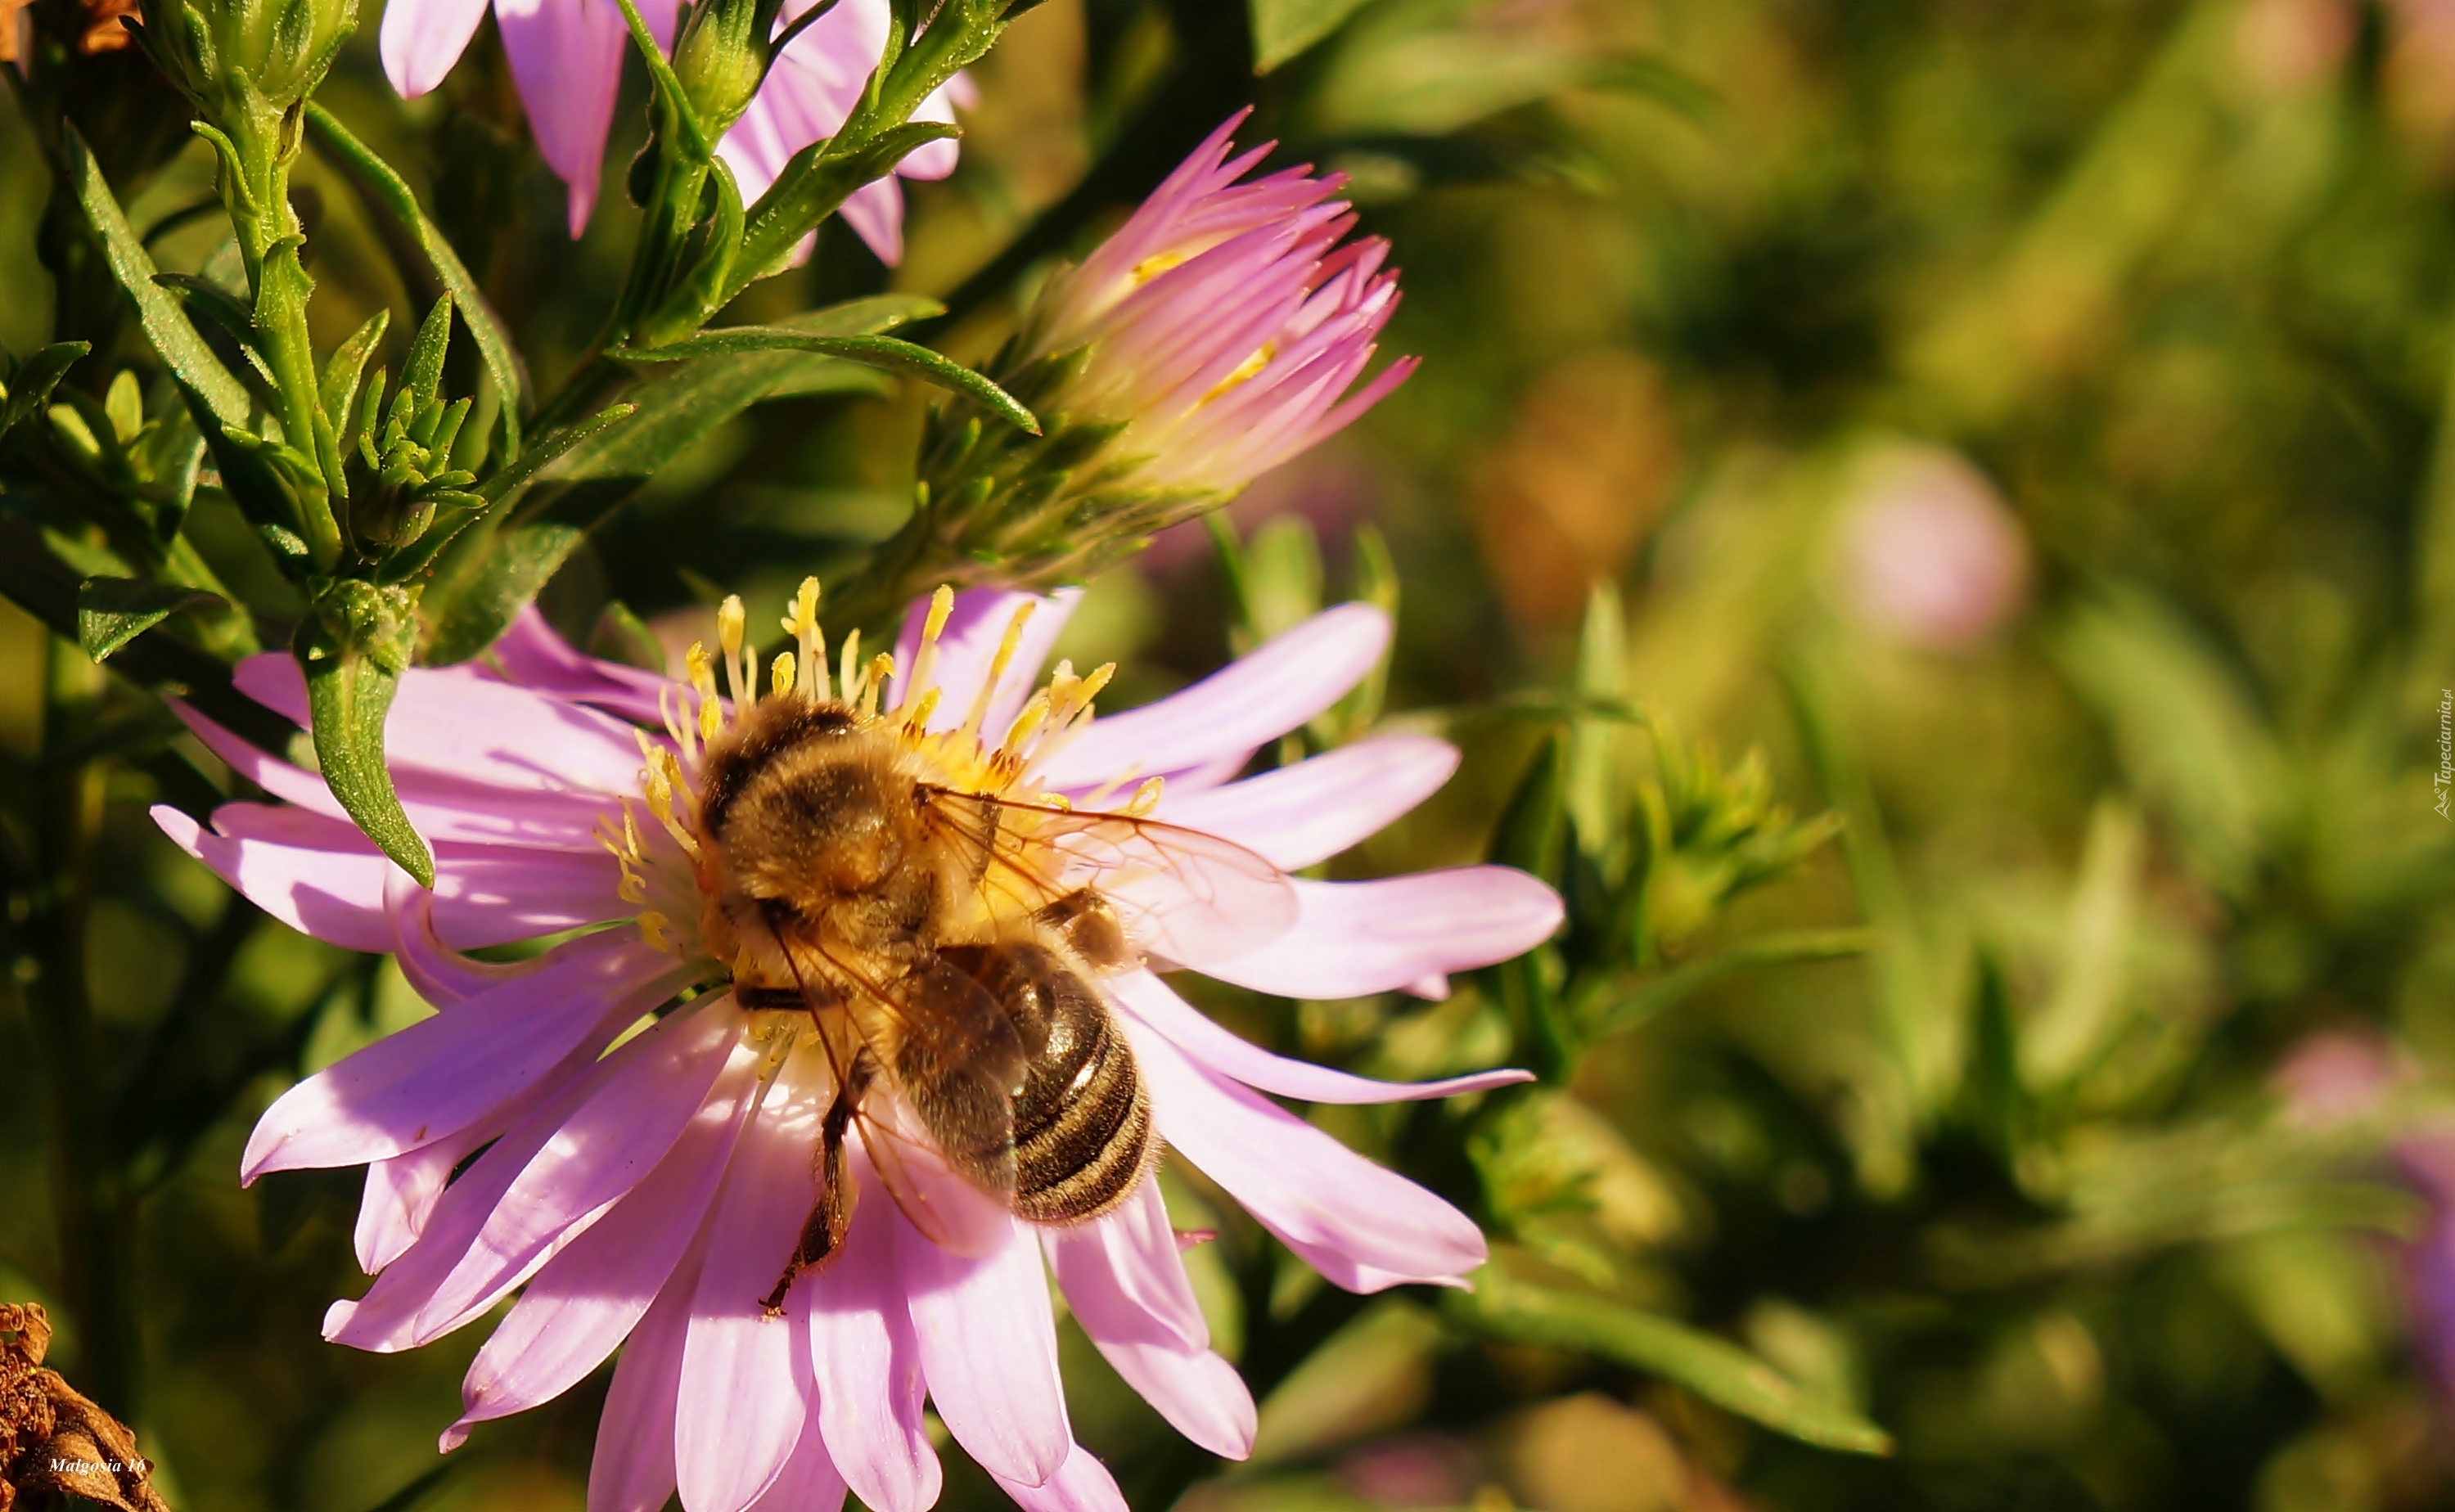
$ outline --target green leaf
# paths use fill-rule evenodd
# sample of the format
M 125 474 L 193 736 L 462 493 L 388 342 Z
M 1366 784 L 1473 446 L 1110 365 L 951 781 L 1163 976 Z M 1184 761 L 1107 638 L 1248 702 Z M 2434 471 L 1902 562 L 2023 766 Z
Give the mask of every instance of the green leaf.
M 872 373 L 859 366 L 804 353 L 781 351 L 739 356 L 720 362 L 696 363 L 633 391 L 628 397 L 638 412 L 623 423 L 588 436 L 551 470 L 551 477 L 562 480 L 649 477 L 724 422 L 758 401 L 783 393 L 825 392 L 878 383 Z
M 451 665 L 483 654 L 587 534 L 580 526 L 541 520 L 514 527 L 490 542 L 491 549 L 453 587 L 440 613 L 430 616 L 422 659 L 436 665 Z
M 351 423 L 366 364 L 388 328 L 389 311 L 379 309 L 328 357 L 319 384 L 320 403 L 335 431 L 337 442 L 345 452 L 355 440 Z
M 841 358 L 919 378 L 940 388 L 968 395 L 1028 433 L 1039 435 L 1041 427 L 1032 413 L 985 376 L 925 347 L 886 335 L 827 335 L 778 326 L 742 326 L 709 331 L 669 345 L 648 349 L 622 348 L 607 353 L 616 361 L 643 364 L 781 352 L 802 352 Z
M 741 251 L 731 266 L 716 305 L 700 312 L 700 317 L 729 301 L 750 283 L 788 267 L 794 248 L 855 190 L 892 171 L 906 155 L 929 142 L 961 135 L 959 129 L 947 123 L 909 122 L 882 132 L 863 148 L 840 156 L 829 156 L 832 141 L 816 142 L 792 157 L 772 185 L 749 210 Z
M 1491 1264 L 1473 1274 L 1473 1292 L 1451 1292 L 1443 1299 L 1452 1320 L 1490 1338 L 1600 1357 L 1674 1381 L 1725 1408 L 1810 1444 L 1858 1454 L 1890 1455 L 1894 1441 L 1882 1428 L 1838 1403 L 1808 1393 L 1765 1362 L 1730 1342 L 1669 1319 L 1595 1296 L 1573 1293 L 1516 1279 Z
M 1863 929 L 1778 931 L 1761 935 L 1720 952 L 1686 962 L 1621 993 L 1600 995 L 1598 1006 L 1583 1018 L 1584 1032 L 1596 1038 L 1631 1029 L 1685 1001 L 1708 985 L 1736 972 L 1754 967 L 1852 958 L 1873 951 L 1879 937 L 1875 931 Z
M 140 327 L 148 342 L 187 392 L 195 396 L 222 428 L 242 428 L 250 418 L 251 403 L 247 392 L 207 347 L 176 298 L 155 282 L 156 269 L 129 224 L 81 136 L 71 125 L 63 129 L 62 150 L 70 186 L 101 242 L 113 276 L 136 306 Z
M 419 324 L 402 377 L 400 393 L 407 399 L 407 416 L 416 416 L 436 403 L 439 393 L 443 364 L 448 352 L 452 297 L 448 292 L 439 298 Z
M 1265 75 L 1321 42 L 1365 4 L 1367 0 L 1248 0 L 1256 72 Z
M 71 340 L 41 348 L 17 366 L 5 390 L 0 390 L 0 435 L 5 435 L 18 422 L 46 409 L 48 397 L 71 366 L 91 351 L 90 343 Z
M 252 312 L 244 302 L 215 283 L 199 275 L 165 272 L 152 275 L 155 285 L 179 292 L 191 313 L 199 314 L 236 343 L 244 353 L 262 371 L 262 357 L 256 347 L 258 339 Z
M 858 335 L 880 334 L 918 320 L 932 319 L 946 312 L 943 303 L 934 298 L 917 293 L 888 292 L 858 298 L 787 316 L 775 323 L 784 329 L 819 335 Z
M 311 102 L 305 107 L 308 126 L 365 192 L 385 208 L 414 237 L 478 348 L 482 363 L 499 396 L 507 460 L 520 451 L 519 413 L 527 398 L 527 380 L 520 360 L 499 319 L 457 254 L 423 212 L 405 180 L 379 156 L 358 140 L 323 106 Z
M 334 796 L 368 837 L 423 886 L 432 888 L 435 875 L 431 854 L 402 810 L 383 756 L 384 723 L 413 647 L 416 631 L 415 603 L 408 594 L 350 579 L 326 584 L 300 630 L 294 652 L 306 675 L 314 742 L 321 771 Z
M 120 577 L 97 576 L 82 580 L 77 591 L 77 635 L 80 645 L 93 661 L 100 663 L 141 633 L 185 608 L 218 606 L 226 602 L 216 595 L 181 585 Z
M 1557 732 L 1548 739 L 1500 817 L 1489 858 L 1558 885 L 1569 828 L 1566 813 L 1566 741 Z M 1573 1071 L 1578 1052 L 1572 1028 L 1562 1011 L 1539 947 L 1491 968 L 1499 987 L 1499 996 L 1520 1038 L 1524 1058 L 1542 1079 L 1556 1083 Z

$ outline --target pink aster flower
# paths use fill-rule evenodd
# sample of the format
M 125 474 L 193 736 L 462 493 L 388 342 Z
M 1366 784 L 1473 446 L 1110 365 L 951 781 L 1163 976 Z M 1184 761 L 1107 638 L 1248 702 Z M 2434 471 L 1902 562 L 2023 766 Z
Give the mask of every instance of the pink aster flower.
M 541 157 L 568 188 L 570 234 L 579 236 L 595 204 L 628 33 L 618 0 L 492 0 L 507 58 Z M 879 59 L 889 23 L 889 0 L 842 0 L 778 56 L 752 105 L 719 145 L 720 153 L 741 181 L 745 203 L 764 191 L 793 152 L 840 128 Z M 490 0 L 388 0 L 381 24 L 380 50 L 387 75 L 404 99 L 435 89 L 461 57 Z M 864 187 L 843 206 L 843 217 L 883 261 L 901 258 L 902 195 L 892 176 Z M 917 151 L 896 171 L 902 177 L 943 178 L 956 167 L 956 144 L 945 140 Z M 954 105 L 969 102 L 969 85 L 960 74 L 915 111 L 916 120 L 952 121 Z M 659 46 L 670 51 L 679 7 L 674 0 L 643 0 L 639 11 Z M 777 25 L 779 31 L 816 0 L 794 0 Z
M 745 1008 L 732 978 L 753 954 L 728 942 L 695 856 L 707 854 L 697 795 L 708 748 L 753 709 L 738 604 L 721 620 L 728 701 L 704 653 L 682 683 L 578 655 L 527 612 L 480 668 L 411 671 L 387 726 L 395 783 L 436 859 L 436 888 L 422 892 L 354 830 L 319 781 L 182 708 L 198 737 L 280 802 L 225 804 L 207 827 L 168 807 L 154 816 L 174 840 L 267 910 L 326 941 L 392 954 L 436 1014 L 296 1084 L 263 1115 L 242 1172 L 367 1163 L 355 1246 L 374 1285 L 327 1315 L 327 1338 L 377 1352 L 419 1346 L 517 1299 L 477 1356 L 443 1443 L 566 1391 L 619 1349 L 588 1491 L 592 1512 L 652 1512 L 678 1489 L 687 1512 L 834 1508 L 848 1489 L 877 1512 L 913 1512 L 935 1502 L 942 1473 L 923 1425 L 924 1399 L 961 1445 L 1026 1508 L 1123 1508 L 1112 1480 L 1072 1439 L 1058 1367 L 1048 1279 L 1118 1372 L 1193 1441 L 1228 1457 L 1250 1448 L 1254 1407 L 1235 1370 L 1212 1351 L 1154 1180 L 1143 1172 L 1110 1212 L 1066 1226 L 1025 1223 L 894 1125 L 905 1110 L 884 1094 L 848 1153 L 855 1204 L 842 1247 L 762 1309 L 815 1199 L 814 1151 L 835 1082 L 812 1009 Z M 1241 781 L 1248 757 L 1335 701 L 1379 661 L 1390 629 L 1361 604 L 1329 610 L 1178 696 L 1095 719 L 1100 673 L 1031 684 L 1074 598 L 975 593 L 906 627 L 904 655 L 864 665 L 849 644 L 831 680 L 809 586 L 790 621 L 801 651 L 779 658 L 771 698 L 832 692 L 922 775 L 949 788 L 1098 810 L 1131 782 L 1134 809 L 1293 870 L 1336 855 L 1414 805 L 1447 779 L 1456 752 L 1422 736 L 1382 736 Z M 1210 957 L 1171 924 L 1169 878 L 1098 873 L 1145 964 L 1096 977 L 1139 1071 L 1155 1132 L 1329 1280 L 1355 1291 L 1460 1280 L 1486 1256 L 1476 1226 L 1435 1195 L 1362 1159 L 1270 1099 L 1359 1102 L 1438 1097 L 1522 1079 L 1507 1070 L 1411 1086 L 1378 1082 L 1267 1053 L 1187 1005 L 1157 969 L 1185 965 L 1263 992 L 1317 998 L 1443 989 L 1446 974 L 1515 956 L 1556 927 L 1558 898 L 1520 872 L 1472 867 L 1352 883 L 1293 879 L 1281 927 Z M 303 723 L 307 699 L 293 660 L 274 655 L 236 669 L 243 692 Z M 464 951 L 567 930 L 583 932 L 521 965 L 485 964 Z
M 1231 134 L 1248 111 L 1217 129 L 1085 263 L 1057 272 L 1036 299 L 1017 345 L 1020 364 L 1083 352 L 1083 364 L 1044 405 L 1079 420 L 1128 421 L 1111 453 L 1139 459 L 1136 486 L 1229 492 L 1345 428 L 1407 378 L 1417 359 L 1400 358 L 1352 393 L 1399 299 L 1395 270 L 1384 267 L 1389 245 L 1379 237 L 1341 243 L 1357 219 L 1347 203 L 1330 198 L 1346 180 L 1297 167 L 1239 183 L 1276 145 L 1266 143 L 1232 158 Z

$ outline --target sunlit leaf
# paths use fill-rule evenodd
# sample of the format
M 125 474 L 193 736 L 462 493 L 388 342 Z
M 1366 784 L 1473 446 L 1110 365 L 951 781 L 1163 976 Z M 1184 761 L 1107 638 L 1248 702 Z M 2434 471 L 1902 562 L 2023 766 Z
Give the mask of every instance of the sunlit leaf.
M 392 783 L 383 752 L 384 724 L 416 635 L 414 605 L 406 594 L 360 582 L 334 582 L 316 599 L 314 615 L 301 628 L 296 653 L 306 675 L 314 746 L 321 773 L 336 800 L 373 842 L 424 886 L 434 886 L 432 855 L 404 814 Z
M 457 254 L 424 213 L 405 180 L 323 107 L 311 101 L 305 109 L 309 128 L 362 188 L 411 233 L 470 332 L 499 397 L 507 459 L 521 451 L 519 413 L 528 395 L 525 370 L 499 319 Z
M 182 585 L 119 577 L 91 576 L 79 585 L 77 596 L 78 642 L 90 657 L 100 663 L 138 635 L 185 608 L 220 606 L 224 601 L 218 595 Z
M 1509 1341 L 1573 1351 L 1607 1359 L 1681 1383 L 1713 1402 L 1803 1441 L 1853 1453 L 1887 1456 L 1894 1448 L 1888 1432 L 1839 1403 L 1810 1394 L 1776 1370 L 1733 1343 L 1669 1319 L 1596 1296 L 1573 1293 L 1513 1278 L 1495 1264 L 1473 1274 L 1474 1291 L 1449 1294 L 1444 1300 L 1452 1318 L 1475 1331 Z
M 886 335 L 829 335 L 780 326 L 724 327 L 660 347 L 618 349 L 607 355 L 625 363 L 643 364 L 761 354 L 778 352 L 801 352 L 844 359 L 911 376 L 938 387 L 971 396 L 1010 423 L 1033 434 L 1041 433 L 1039 424 L 1031 413 L 985 376 L 927 348 Z

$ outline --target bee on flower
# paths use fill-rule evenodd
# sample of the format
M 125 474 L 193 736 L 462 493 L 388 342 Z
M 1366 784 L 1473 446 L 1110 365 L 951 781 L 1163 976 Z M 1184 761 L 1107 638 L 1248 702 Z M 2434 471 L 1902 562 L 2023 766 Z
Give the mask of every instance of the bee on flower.
M 892 656 L 825 643 L 810 583 L 781 623 L 794 641 L 759 677 L 738 600 L 680 681 L 579 656 L 527 612 L 483 669 L 411 670 L 387 732 L 395 783 L 436 857 L 435 891 L 418 890 L 349 824 L 319 781 L 183 709 L 198 737 L 282 802 L 226 804 L 207 825 L 157 809 L 171 837 L 272 913 L 330 942 L 390 953 L 437 1013 L 294 1086 L 258 1123 L 242 1173 L 367 1163 L 355 1244 L 373 1287 L 331 1309 L 327 1338 L 380 1352 L 422 1345 L 518 1297 L 473 1364 L 444 1445 L 571 1387 L 619 1349 L 588 1492 L 593 1512 L 650 1512 L 677 1490 L 689 1512 L 836 1505 L 847 1490 L 882 1512 L 930 1506 L 942 1482 L 923 1406 L 1025 1507 L 1122 1507 L 1106 1469 L 1074 1443 L 1059 1377 L 1048 1278 L 1118 1373 L 1194 1442 L 1231 1458 L 1250 1449 L 1254 1405 L 1232 1366 L 1213 1352 L 1151 1170 L 1164 1158 L 1189 1160 L 1328 1280 L 1354 1291 L 1461 1280 L 1486 1253 L 1473 1222 L 1430 1192 L 1352 1154 L 1268 1097 L 1349 1103 L 1446 1096 L 1523 1079 L 1508 1070 L 1411 1086 L 1374 1081 L 1266 1053 L 1189 1007 L 1161 975 L 1183 968 L 1268 993 L 1315 998 L 1441 989 L 1447 974 L 1515 956 L 1557 926 L 1559 899 L 1523 873 L 1485 866 L 1341 884 L 1291 876 L 1383 827 L 1446 780 L 1456 752 L 1428 736 L 1383 735 L 1240 781 L 1250 756 L 1333 703 L 1379 662 L 1390 624 L 1365 605 L 1332 608 L 1180 695 L 1117 716 L 1095 711 L 1108 669 L 1037 676 L 1074 596 L 943 593 L 915 610 Z M 306 713 L 294 661 L 270 655 L 241 664 L 241 690 L 295 719 Z M 480 962 L 468 950 L 583 930 L 519 966 Z

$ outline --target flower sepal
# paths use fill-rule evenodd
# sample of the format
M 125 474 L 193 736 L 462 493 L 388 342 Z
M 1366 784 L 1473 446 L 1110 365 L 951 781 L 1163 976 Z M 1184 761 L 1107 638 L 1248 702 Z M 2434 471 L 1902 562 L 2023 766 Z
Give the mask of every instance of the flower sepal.
M 314 743 L 320 771 L 333 796 L 371 841 L 426 888 L 435 885 L 433 855 L 403 811 L 385 759 L 384 730 L 387 716 L 416 644 L 416 591 L 341 577 L 311 581 L 311 610 L 293 645 L 305 680 Z

